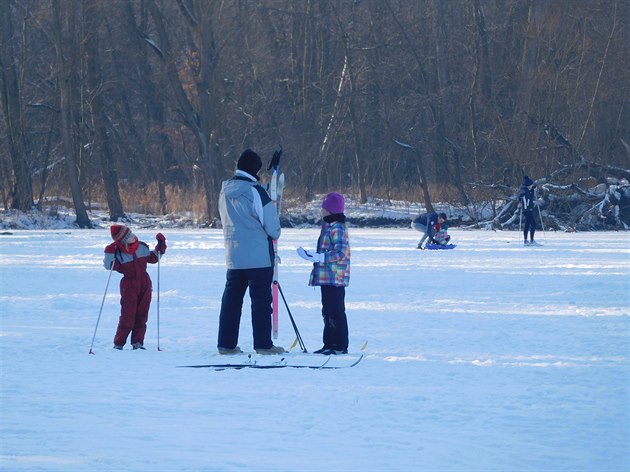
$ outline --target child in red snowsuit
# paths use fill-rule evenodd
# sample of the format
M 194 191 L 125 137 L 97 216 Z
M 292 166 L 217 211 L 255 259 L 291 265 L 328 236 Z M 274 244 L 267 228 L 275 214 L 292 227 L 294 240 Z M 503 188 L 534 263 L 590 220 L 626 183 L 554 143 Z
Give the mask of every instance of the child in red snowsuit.
M 150 250 L 146 243 L 138 240 L 128 227 L 116 224 L 111 226 L 110 230 L 113 242 L 105 248 L 104 265 L 107 270 L 114 270 L 124 275 L 120 283 L 121 303 L 121 313 L 116 333 L 114 339 L 114 348 L 122 350 L 131 332 L 131 344 L 134 349 L 144 349 L 143 345 L 151 300 L 152 284 L 146 269 L 148 263 L 154 264 L 158 262 L 158 258 L 166 252 L 166 238 L 160 233 L 156 234 L 157 244 L 154 250 Z

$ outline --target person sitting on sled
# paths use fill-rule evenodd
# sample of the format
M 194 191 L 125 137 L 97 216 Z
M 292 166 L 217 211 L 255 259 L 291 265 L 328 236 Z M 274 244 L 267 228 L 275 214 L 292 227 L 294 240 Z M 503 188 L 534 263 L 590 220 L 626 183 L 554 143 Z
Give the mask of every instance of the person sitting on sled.
M 423 244 L 427 238 L 429 243 L 432 242 L 437 231 L 439 231 L 441 226 L 446 222 L 447 218 L 445 213 L 434 213 L 428 214 L 421 215 L 414 219 L 411 225 L 412 228 L 416 230 L 424 233 L 420 241 L 417 246 L 418 249 L 424 249 Z
M 118 325 L 114 339 L 114 349 L 122 350 L 131 332 L 131 344 L 134 350 L 139 349 L 146 349 L 143 347 L 152 293 L 152 282 L 146 269 L 148 263 L 154 264 L 158 262 L 159 257 L 165 253 L 167 247 L 165 237 L 160 233 L 156 234 L 157 243 L 154 250 L 150 250 L 147 244 L 139 240 L 126 225 L 116 224 L 110 227 L 111 237 L 115 241 L 105 248 L 104 265 L 107 270 L 114 270 L 124 275 L 120 282 L 121 303 L 121 312 Z
M 438 228 L 433 237 L 432 242 L 437 245 L 446 246 L 450 241 L 451 237 L 447 234 L 448 226 L 445 222 L 440 225 L 435 225 L 439 227 Z

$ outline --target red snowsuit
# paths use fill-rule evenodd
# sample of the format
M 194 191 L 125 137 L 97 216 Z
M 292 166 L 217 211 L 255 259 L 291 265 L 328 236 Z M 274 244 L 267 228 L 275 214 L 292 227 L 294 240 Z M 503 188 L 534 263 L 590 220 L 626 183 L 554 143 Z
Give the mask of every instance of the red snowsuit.
M 152 293 L 152 283 L 146 269 L 148 263 L 154 264 L 158 262 L 158 256 L 156 250 L 150 250 L 146 243 L 140 241 L 135 244 L 128 246 L 115 242 L 105 248 L 104 264 L 106 269 L 111 269 L 111 262 L 115 263 L 112 269 L 124 275 L 120 282 L 121 303 L 121 313 L 114 341 L 115 346 L 124 346 L 131 332 L 131 344 L 139 343 L 143 345 Z

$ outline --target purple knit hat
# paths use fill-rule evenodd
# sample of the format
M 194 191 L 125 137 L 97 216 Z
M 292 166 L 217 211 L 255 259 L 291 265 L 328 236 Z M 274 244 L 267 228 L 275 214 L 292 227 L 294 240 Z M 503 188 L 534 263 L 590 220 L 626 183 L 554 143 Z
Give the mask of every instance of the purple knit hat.
M 340 214 L 344 212 L 344 198 L 340 193 L 332 192 L 327 194 L 322 203 L 322 208 L 328 211 L 332 214 Z

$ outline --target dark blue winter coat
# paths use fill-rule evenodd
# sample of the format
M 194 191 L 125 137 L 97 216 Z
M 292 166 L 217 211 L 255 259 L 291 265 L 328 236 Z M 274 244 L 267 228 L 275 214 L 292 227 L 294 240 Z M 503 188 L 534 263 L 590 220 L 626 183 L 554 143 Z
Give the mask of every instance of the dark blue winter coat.
M 519 201 L 524 212 L 525 211 L 534 211 L 534 203 L 536 199 L 535 194 L 535 186 L 531 187 L 534 183 L 528 176 L 525 176 L 522 183 L 519 194 Z
M 438 224 L 438 213 L 433 213 L 431 214 L 426 214 L 418 216 L 414 221 L 414 224 L 418 224 L 426 227 L 426 233 L 432 238 L 435 234 L 435 225 Z

